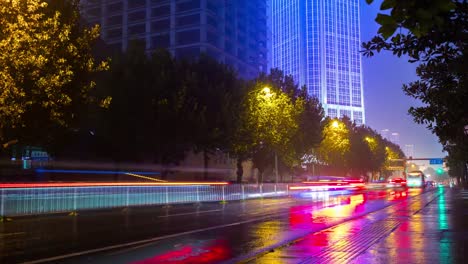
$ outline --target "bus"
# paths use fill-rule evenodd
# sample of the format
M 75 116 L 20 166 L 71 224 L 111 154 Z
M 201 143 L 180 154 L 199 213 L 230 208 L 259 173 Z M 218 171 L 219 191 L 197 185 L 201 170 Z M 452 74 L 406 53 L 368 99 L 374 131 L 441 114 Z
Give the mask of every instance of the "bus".
M 408 187 L 423 188 L 425 187 L 425 176 L 422 171 L 412 171 L 407 174 L 407 185 Z

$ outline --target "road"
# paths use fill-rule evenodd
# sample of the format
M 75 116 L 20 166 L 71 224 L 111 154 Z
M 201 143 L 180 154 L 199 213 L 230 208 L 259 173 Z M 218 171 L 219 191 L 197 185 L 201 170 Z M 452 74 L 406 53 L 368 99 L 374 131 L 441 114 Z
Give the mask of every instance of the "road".
M 235 262 L 251 258 L 304 236 L 364 215 L 397 205 L 410 207 L 414 211 L 419 210 L 437 195 L 432 189 L 423 193 L 417 189 L 411 189 L 407 192 L 389 190 L 354 192 L 331 192 L 316 194 L 311 197 L 297 197 L 248 200 L 241 202 L 192 204 L 167 207 L 143 207 L 120 210 L 92 211 L 81 213 L 77 216 L 55 215 L 35 217 L 22 217 L 0 224 L 0 263 L 28 262 L 33 263 L 147 263 L 202 263 Z

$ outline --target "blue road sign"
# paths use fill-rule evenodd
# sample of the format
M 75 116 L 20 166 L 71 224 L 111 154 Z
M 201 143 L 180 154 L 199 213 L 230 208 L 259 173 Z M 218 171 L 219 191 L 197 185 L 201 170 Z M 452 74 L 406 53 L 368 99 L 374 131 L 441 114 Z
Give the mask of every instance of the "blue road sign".
M 429 163 L 432 165 L 439 164 L 443 164 L 443 159 L 439 158 L 435 158 L 437 159 L 430 159 Z

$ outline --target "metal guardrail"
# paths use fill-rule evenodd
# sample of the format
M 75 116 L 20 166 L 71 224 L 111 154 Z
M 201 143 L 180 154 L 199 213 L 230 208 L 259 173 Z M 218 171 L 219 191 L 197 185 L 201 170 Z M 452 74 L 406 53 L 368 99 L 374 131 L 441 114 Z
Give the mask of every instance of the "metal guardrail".
M 122 207 L 153 205 L 164 205 L 186 203 L 217 202 L 250 199 L 262 197 L 277 197 L 289 195 L 289 184 L 232 184 L 228 185 L 200 185 L 178 186 L 109 186 L 87 187 L 47 187 L 25 188 L 0 188 L 0 217 L 46 214 L 64 212 L 75 212 L 83 210 L 104 209 Z

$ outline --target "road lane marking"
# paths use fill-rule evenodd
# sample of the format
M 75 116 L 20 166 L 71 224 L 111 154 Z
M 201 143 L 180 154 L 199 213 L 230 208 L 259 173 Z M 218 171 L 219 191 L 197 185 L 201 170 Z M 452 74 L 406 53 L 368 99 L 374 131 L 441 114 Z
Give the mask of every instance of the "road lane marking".
M 215 210 L 210 210 L 195 212 L 185 213 L 173 214 L 161 216 L 157 216 L 160 218 L 165 218 L 173 216 L 182 216 L 195 214 L 206 213 L 222 211 L 221 209 L 217 209 Z

